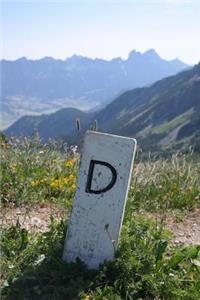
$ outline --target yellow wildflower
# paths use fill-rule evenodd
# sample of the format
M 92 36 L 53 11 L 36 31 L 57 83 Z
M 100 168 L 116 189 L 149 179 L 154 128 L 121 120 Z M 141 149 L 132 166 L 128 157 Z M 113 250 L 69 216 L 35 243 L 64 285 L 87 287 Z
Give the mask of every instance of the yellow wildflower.
M 69 180 L 71 180 L 75 178 L 76 177 L 72 174 L 69 175 Z
M 11 169 L 15 171 L 17 167 L 17 164 L 15 163 L 11 163 L 10 165 Z
M 31 182 L 31 186 L 37 186 L 41 183 L 40 182 L 39 180 L 34 180 L 32 181 Z
M 68 182 L 68 178 L 64 178 L 63 181 L 64 184 L 67 184 Z
M 64 165 L 66 167 L 72 167 L 74 163 L 74 161 L 73 160 L 69 160 L 65 162 Z
M 71 189 L 74 189 L 72 190 L 76 189 L 76 184 L 72 184 L 71 187 Z

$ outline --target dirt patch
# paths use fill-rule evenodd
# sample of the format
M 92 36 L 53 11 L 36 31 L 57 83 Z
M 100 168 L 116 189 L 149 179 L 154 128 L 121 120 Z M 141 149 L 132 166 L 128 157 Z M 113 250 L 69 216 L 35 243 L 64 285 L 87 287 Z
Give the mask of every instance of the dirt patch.
M 182 214 L 179 212 L 167 213 L 163 215 L 159 214 L 151 213 L 147 213 L 145 212 L 141 214 L 143 214 L 147 217 L 156 220 L 160 223 L 161 219 L 162 219 L 167 229 L 173 232 L 173 243 L 176 244 L 183 244 L 200 245 L 200 208 L 199 208 L 192 211 L 188 211 L 187 213 Z
M 62 206 L 54 204 L 44 204 L 42 205 L 34 205 L 30 206 L 26 205 L 18 207 L 12 207 L 2 208 L 0 215 L 0 224 L 3 226 L 7 226 L 12 224 L 16 224 L 17 220 L 22 226 L 22 227 L 32 231 L 44 232 L 48 230 L 48 227 L 51 221 L 51 216 L 59 220 L 67 217 L 67 209 Z M 166 228 L 173 232 L 174 237 L 172 242 L 175 244 L 183 243 L 182 244 L 200 244 L 200 208 L 192 211 L 188 211 L 186 214 L 182 214 L 179 212 L 168 213 L 164 215 L 153 213 L 140 212 L 144 216 L 155 220 L 159 223 L 163 219 Z
M 67 217 L 67 209 L 66 209 L 62 206 L 54 204 L 43 204 L 39 205 L 23 205 L 19 207 L 10 207 L 2 208 L 0 215 L 0 223 L 2 227 L 4 227 L 9 225 L 16 224 L 18 221 L 22 227 L 28 229 L 26 230 L 40 232 L 44 232 L 48 230 L 48 227 L 51 222 L 51 217 L 55 218 L 55 219 L 59 220 L 64 217 Z

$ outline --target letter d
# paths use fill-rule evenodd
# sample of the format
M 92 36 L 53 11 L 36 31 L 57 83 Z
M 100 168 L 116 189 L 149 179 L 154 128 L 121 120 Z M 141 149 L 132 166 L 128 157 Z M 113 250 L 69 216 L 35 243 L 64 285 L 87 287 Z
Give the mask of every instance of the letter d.
M 95 160 L 91 160 L 90 163 L 89 168 L 87 181 L 86 188 L 85 192 L 87 193 L 91 193 L 96 194 L 104 193 L 111 189 L 114 185 L 116 183 L 117 175 L 116 169 L 111 165 L 109 163 L 102 161 Z M 102 165 L 110 169 L 112 174 L 112 178 L 110 182 L 107 186 L 102 189 L 98 190 L 94 190 L 91 188 L 93 176 L 95 164 L 98 165 L 96 164 Z

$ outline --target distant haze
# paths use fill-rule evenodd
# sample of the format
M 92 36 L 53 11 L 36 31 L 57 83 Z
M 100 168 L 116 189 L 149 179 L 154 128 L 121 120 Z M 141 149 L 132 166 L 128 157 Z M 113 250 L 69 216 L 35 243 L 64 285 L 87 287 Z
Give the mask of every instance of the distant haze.
M 108 0 L 109 1 L 90 0 L 68 1 L 61 0 L 57 2 L 48 0 L 38 1 L 19 0 L 11 1 L 1 0 L 2 11 L 1 38 L 1 45 L 3 42 L 3 50 L 0 57 L 5 59 L 14 60 L 24 56 L 30 59 L 36 59 L 48 56 L 64 59 L 75 54 L 95 58 L 110 59 L 114 57 L 121 57 L 126 59 L 130 50 L 133 49 L 143 52 L 150 48 L 154 48 L 164 59 L 172 59 L 177 57 L 183 61 L 191 65 L 197 63 L 200 59 L 200 44 L 199 39 L 200 17 L 200 1 L 191 0 L 191 1 L 182 0 L 167 1 L 169 0 L 139 1 L 134 0 L 130 1 Z
M 50 57 L 46 57 L 39 60 L 29 60 L 22 58 L 14 61 L 4 60 L 0 61 L 0 65 L 2 72 L 2 91 L 0 99 L 0 103 L 2 106 L 2 126 L 5 127 L 21 116 L 27 114 L 39 114 L 51 112 L 66 107 L 74 107 L 85 110 L 98 107 L 107 104 L 119 94 L 126 90 L 147 85 L 167 76 L 173 75 L 189 66 L 177 59 L 169 61 L 163 59 L 152 49 L 150 49 L 143 54 L 134 50 L 130 52 L 127 60 L 116 58 L 110 61 L 99 59 L 92 59 L 75 55 L 65 60 L 56 60 Z
M 168 154 L 173 148 L 176 153 L 178 149 L 186 150 L 189 146 L 196 151 L 200 152 L 200 107 L 199 103 L 200 87 L 200 63 L 194 67 L 189 69 L 174 76 L 163 79 L 148 87 L 134 89 L 124 93 L 119 96 L 112 102 L 100 111 L 94 112 L 85 112 L 72 108 L 67 108 L 60 110 L 53 114 L 40 116 L 25 116 L 21 118 L 5 131 L 8 134 L 31 136 L 36 128 L 43 139 L 47 140 L 50 138 L 63 138 L 71 143 L 79 143 L 81 138 L 86 130 L 91 127 L 96 119 L 99 131 L 126 136 L 133 137 L 137 139 L 140 148 L 142 145 L 143 150 L 157 151 L 166 150 Z M 75 122 L 76 118 L 80 118 L 81 122 L 81 129 L 78 133 L 75 127 Z

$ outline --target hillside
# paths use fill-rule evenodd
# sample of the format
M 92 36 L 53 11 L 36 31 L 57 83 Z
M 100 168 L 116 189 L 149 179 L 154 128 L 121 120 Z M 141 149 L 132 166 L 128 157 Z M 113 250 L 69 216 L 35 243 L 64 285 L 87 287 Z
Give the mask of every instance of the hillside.
M 97 118 L 99 122 L 99 130 L 130 136 L 135 136 L 143 146 L 158 145 L 161 147 L 171 146 L 175 141 L 180 145 L 190 141 L 196 139 L 200 136 L 200 63 L 191 70 L 183 72 L 175 76 L 170 77 L 157 82 L 149 87 L 134 89 L 123 94 L 114 101 L 103 110 L 99 114 Z
M 0 64 L 2 76 L 2 91 L 0 100 L 2 109 L 2 122 L 1 124 L 4 128 L 22 116 L 28 114 L 36 115 L 46 113 L 51 113 L 66 107 L 72 107 L 84 110 L 88 110 L 97 106 L 104 106 L 121 93 L 126 90 L 147 85 L 167 76 L 173 75 L 189 66 L 177 59 L 169 61 L 163 59 L 152 49 L 142 53 L 133 50 L 129 55 L 127 59 L 115 58 L 109 61 L 101 59 L 92 59 L 85 57 L 75 55 L 65 60 L 59 60 L 48 57 L 43 58 L 39 60 L 30 60 L 25 58 L 21 58 L 15 61 L 2 60 Z
M 22 136 L 29 136 L 33 135 L 37 131 L 40 135 L 45 141 L 50 138 L 70 140 L 70 142 L 76 142 L 80 135 L 76 130 L 76 119 L 81 119 L 81 131 L 88 129 L 95 115 L 94 113 L 88 113 L 72 108 L 66 108 L 52 114 L 47 115 L 35 116 L 25 116 L 21 118 L 8 128 L 5 133 L 9 135 Z
M 28 135 L 36 126 L 41 136 L 45 139 L 50 137 L 63 138 L 77 143 L 87 127 L 88 129 L 95 119 L 98 121 L 98 130 L 116 134 L 134 137 L 138 139 L 139 144 L 145 149 L 164 149 L 174 147 L 181 148 L 195 142 L 197 147 L 199 147 L 200 128 L 200 63 L 192 69 L 170 77 L 163 79 L 148 87 L 140 88 L 125 92 L 101 111 L 94 113 L 84 113 L 78 110 L 73 110 L 66 109 L 42 118 L 35 118 L 35 125 L 32 124 L 33 119 L 27 117 L 18 121 L 5 132 L 8 134 L 19 134 L 23 126 L 23 134 Z M 80 117 L 82 128 L 81 133 L 75 132 L 75 119 Z

